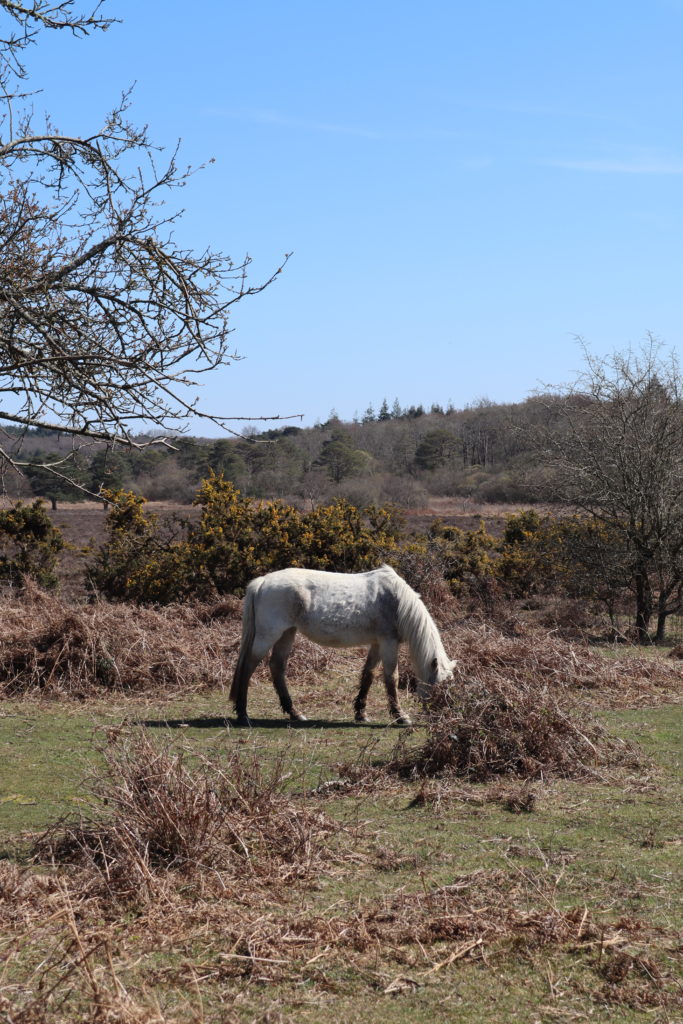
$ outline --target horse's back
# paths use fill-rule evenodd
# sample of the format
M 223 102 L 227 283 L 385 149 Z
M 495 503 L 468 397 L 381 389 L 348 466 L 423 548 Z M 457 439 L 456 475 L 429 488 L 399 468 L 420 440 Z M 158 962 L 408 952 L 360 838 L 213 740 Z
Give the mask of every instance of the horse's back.
M 259 582 L 277 586 L 295 582 L 307 581 L 318 583 L 324 586 L 329 586 L 337 583 L 348 584 L 356 586 L 363 582 L 370 582 L 374 580 L 401 580 L 398 575 L 388 564 L 381 567 L 361 572 L 350 573 L 306 568 L 302 567 L 290 567 L 270 572 L 252 581 L 249 585 Z
M 391 568 L 374 570 L 363 573 L 338 573 L 292 567 L 274 572 L 259 578 L 258 604 L 258 618 L 284 629 L 294 626 L 315 642 L 328 646 L 356 646 L 373 642 L 377 637 L 391 631 L 395 612 L 395 602 L 391 597 L 391 577 L 398 578 Z

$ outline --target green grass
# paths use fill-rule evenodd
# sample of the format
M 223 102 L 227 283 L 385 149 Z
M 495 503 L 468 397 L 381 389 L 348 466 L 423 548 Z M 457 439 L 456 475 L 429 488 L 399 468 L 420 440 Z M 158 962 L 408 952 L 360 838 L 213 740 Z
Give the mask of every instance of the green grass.
M 83 796 L 82 785 L 84 773 L 95 757 L 94 744 L 98 726 L 103 725 L 109 714 L 105 711 L 95 714 L 75 708 L 65 708 L 57 704 L 25 703 L 5 704 L 0 715 L 0 761 L 3 767 L 0 779 L 0 840 L 6 840 L 19 832 L 40 829 L 64 814 L 73 811 Z
M 635 776 L 594 782 L 557 780 L 538 786 L 538 803 L 531 814 L 511 814 L 496 804 L 447 800 L 440 805 L 410 806 L 418 783 L 398 782 L 362 795 L 300 798 L 345 822 L 364 822 L 354 859 L 286 896 L 284 905 L 264 903 L 264 912 L 322 915 L 345 912 L 396 891 L 429 892 L 479 868 L 550 884 L 558 908 L 585 907 L 595 921 L 615 922 L 622 916 L 647 921 L 641 944 L 668 974 L 675 969 L 670 933 L 681 926 L 680 873 L 683 809 L 680 793 L 683 711 L 680 705 L 601 713 L 611 731 L 641 744 L 653 765 Z M 594 956 L 569 948 L 495 948 L 484 961 L 461 960 L 428 973 L 454 945 L 395 952 L 384 948 L 374 956 L 330 951 L 308 967 L 302 956 L 280 980 L 219 979 L 225 940 L 218 925 L 186 941 L 153 942 L 125 920 L 118 932 L 127 952 L 120 976 L 142 1003 L 157 997 L 169 1019 L 200 1020 L 199 997 L 187 979 L 189 969 L 207 978 L 200 987 L 205 1024 L 223 1020 L 327 1022 L 346 1020 L 382 1022 L 517 1021 L 676 1021 L 681 1007 L 635 1007 L 604 1002 Z M 339 761 L 386 758 L 400 733 L 389 725 L 381 694 L 376 692 L 369 707 L 377 728 L 349 727 L 351 693 L 339 697 L 338 680 L 329 679 L 326 685 L 301 695 L 301 705 L 314 721 L 305 728 L 271 727 L 277 721 L 274 694 L 265 686 L 256 686 L 250 710 L 259 724 L 251 731 L 229 729 L 220 721 L 228 706 L 225 693 L 162 701 L 98 701 L 79 706 L 31 701 L 6 703 L 0 716 L 0 846 L 7 856 L 21 856 L 21 834 L 43 829 L 62 815 L 77 815 L 86 796 L 84 779 L 99 768 L 108 730 L 141 728 L 156 741 L 215 758 L 235 745 L 270 759 L 284 754 L 290 770 L 289 787 L 299 794 L 336 775 Z M 35 950 L 13 964 L 9 978 L 17 978 L 42 948 L 37 938 Z M 72 1020 L 88 1020 L 86 1004 L 80 1016 L 72 1005 Z

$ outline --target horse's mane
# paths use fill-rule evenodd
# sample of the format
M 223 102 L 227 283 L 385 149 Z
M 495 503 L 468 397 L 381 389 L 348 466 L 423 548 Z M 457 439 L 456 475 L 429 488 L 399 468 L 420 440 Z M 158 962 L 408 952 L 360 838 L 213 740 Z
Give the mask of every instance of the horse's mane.
M 436 656 L 441 667 L 449 664 L 449 660 L 444 648 L 436 625 L 421 598 L 390 566 L 383 566 L 392 576 L 393 589 L 398 600 L 397 616 L 400 638 L 408 644 L 417 675 L 426 682 L 433 673 L 431 662 Z

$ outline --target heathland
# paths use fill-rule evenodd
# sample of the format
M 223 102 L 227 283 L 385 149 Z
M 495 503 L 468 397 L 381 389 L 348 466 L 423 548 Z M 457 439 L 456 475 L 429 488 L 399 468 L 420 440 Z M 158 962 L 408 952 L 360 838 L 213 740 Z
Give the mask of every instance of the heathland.
M 469 611 L 443 590 L 430 604 L 448 650 L 458 661 L 455 680 L 424 719 L 412 695 L 410 661 L 401 663 L 402 698 L 418 721 L 411 731 L 390 726 L 380 683 L 369 694 L 370 725 L 354 725 L 351 705 L 362 652 L 332 652 L 299 640 L 291 661 L 291 687 L 310 722 L 293 727 L 282 717 L 265 670 L 253 682 L 251 730 L 233 728 L 227 691 L 240 633 L 238 599 L 146 609 L 123 603 L 74 604 L 32 588 L 4 599 L 0 640 L 2 789 L 0 795 L 1 1012 L 7 1021 L 238 1022 L 358 1020 L 379 1021 L 680 1020 L 680 786 L 681 664 L 662 647 L 641 654 L 625 645 L 596 647 L 564 639 L 500 605 L 492 616 Z
M 629 408 L 628 428 L 605 439 L 603 419 L 618 402 L 524 403 L 521 407 L 367 412 L 363 421 L 217 442 L 184 441 L 165 454 L 152 446 L 129 457 L 92 446 L 72 455 L 82 486 L 102 500 L 75 502 L 39 467 L 29 478 L 35 494 L 15 495 L 0 512 L 0 753 L 3 769 L 0 784 L 0 1015 L 13 1024 L 333 1021 L 678 1021 L 683 1011 L 681 960 L 681 621 L 683 532 L 677 493 L 682 446 L 670 444 L 681 403 L 649 382 Z M 453 682 L 437 691 L 426 710 L 416 699 L 414 670 L 405 651 L 398 668 L 401 698 L 416 724 L 408 729 L 392 725 L 380 681 L 369 691 L 369 723 L 355 723 L 352 704 L 364 651 L 332 651 L 298 639 L 289 665 L 290 687 L 308 722 L 292 723 L 283 717 L 264 665 L 252 680 L 250 729 L 236 728 L 228 693 L 240 638 L 241 596 L 250 577 L 287 565 L 358 572 L 384 562 L 392 564 L 422 596 L 456 665 Z M 24 445 L 61 444 L 29 431 Z M 514 419 L 547 419 L 517 433 Z M 52 457 L 47 449 L 34 449 L 35 463 Z

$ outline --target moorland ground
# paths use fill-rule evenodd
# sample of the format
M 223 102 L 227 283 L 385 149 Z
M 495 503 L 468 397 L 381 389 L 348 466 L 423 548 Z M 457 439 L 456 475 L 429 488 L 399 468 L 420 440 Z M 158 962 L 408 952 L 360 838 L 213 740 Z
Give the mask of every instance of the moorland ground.
M 562 656 L 555 666 L 535 661 L 537 693 L 574 684 L 580 706 L 619 739 L 635 744 L 619 764 L 596 764 L 573 777 L 535 766 L 530 778 L 504 772 L 479 783 L 446 772 L 431 778 L 388 770 L 424 743 L 429 731 L 423 720 L 411 732 L 390 727 L 380 684 L 369 693 L 370 726 L 352 724 L 351 703 L 361 657 L 353 651 L 324 660 L 305 642 L 292 662 L 293 688 L 310 723 L 293 728 L 282 718 L 265 672 L 259 671 L 251 697 L 252 731 L 232 727 L 226 689 L 188 679 L 185 689 L 77 696 L 50 686 L 8 695 L 1 706 L 0 887 L 1 942 L 0 1012 L 7 1021 L 245 1022 L 250 1021 L 563 1021 L 674 1022 L 682 1016 L 680 855 L 682 838 L 680 671 L 661 649 L 644 658 L 628 650 L 589 651 L 547 639 Z M 531 643 L 479 625 L 457 652 L 473 675 L 522 658 Z M 193 627 L 197 655 L 230 662 L 239 625 L 235 617 Z M 456 645 L 457 625 L 446 631 L 447 644 Z M 225 647 L 210 647 L 224 629 Z M 584 666 L 571 683 L 570 665 Z M 401 698 L 420 716 L 411 695 Z M 157 826 L 168 817 L 162 843 Z M 536 660 L 544 641 L 533 639 Z

